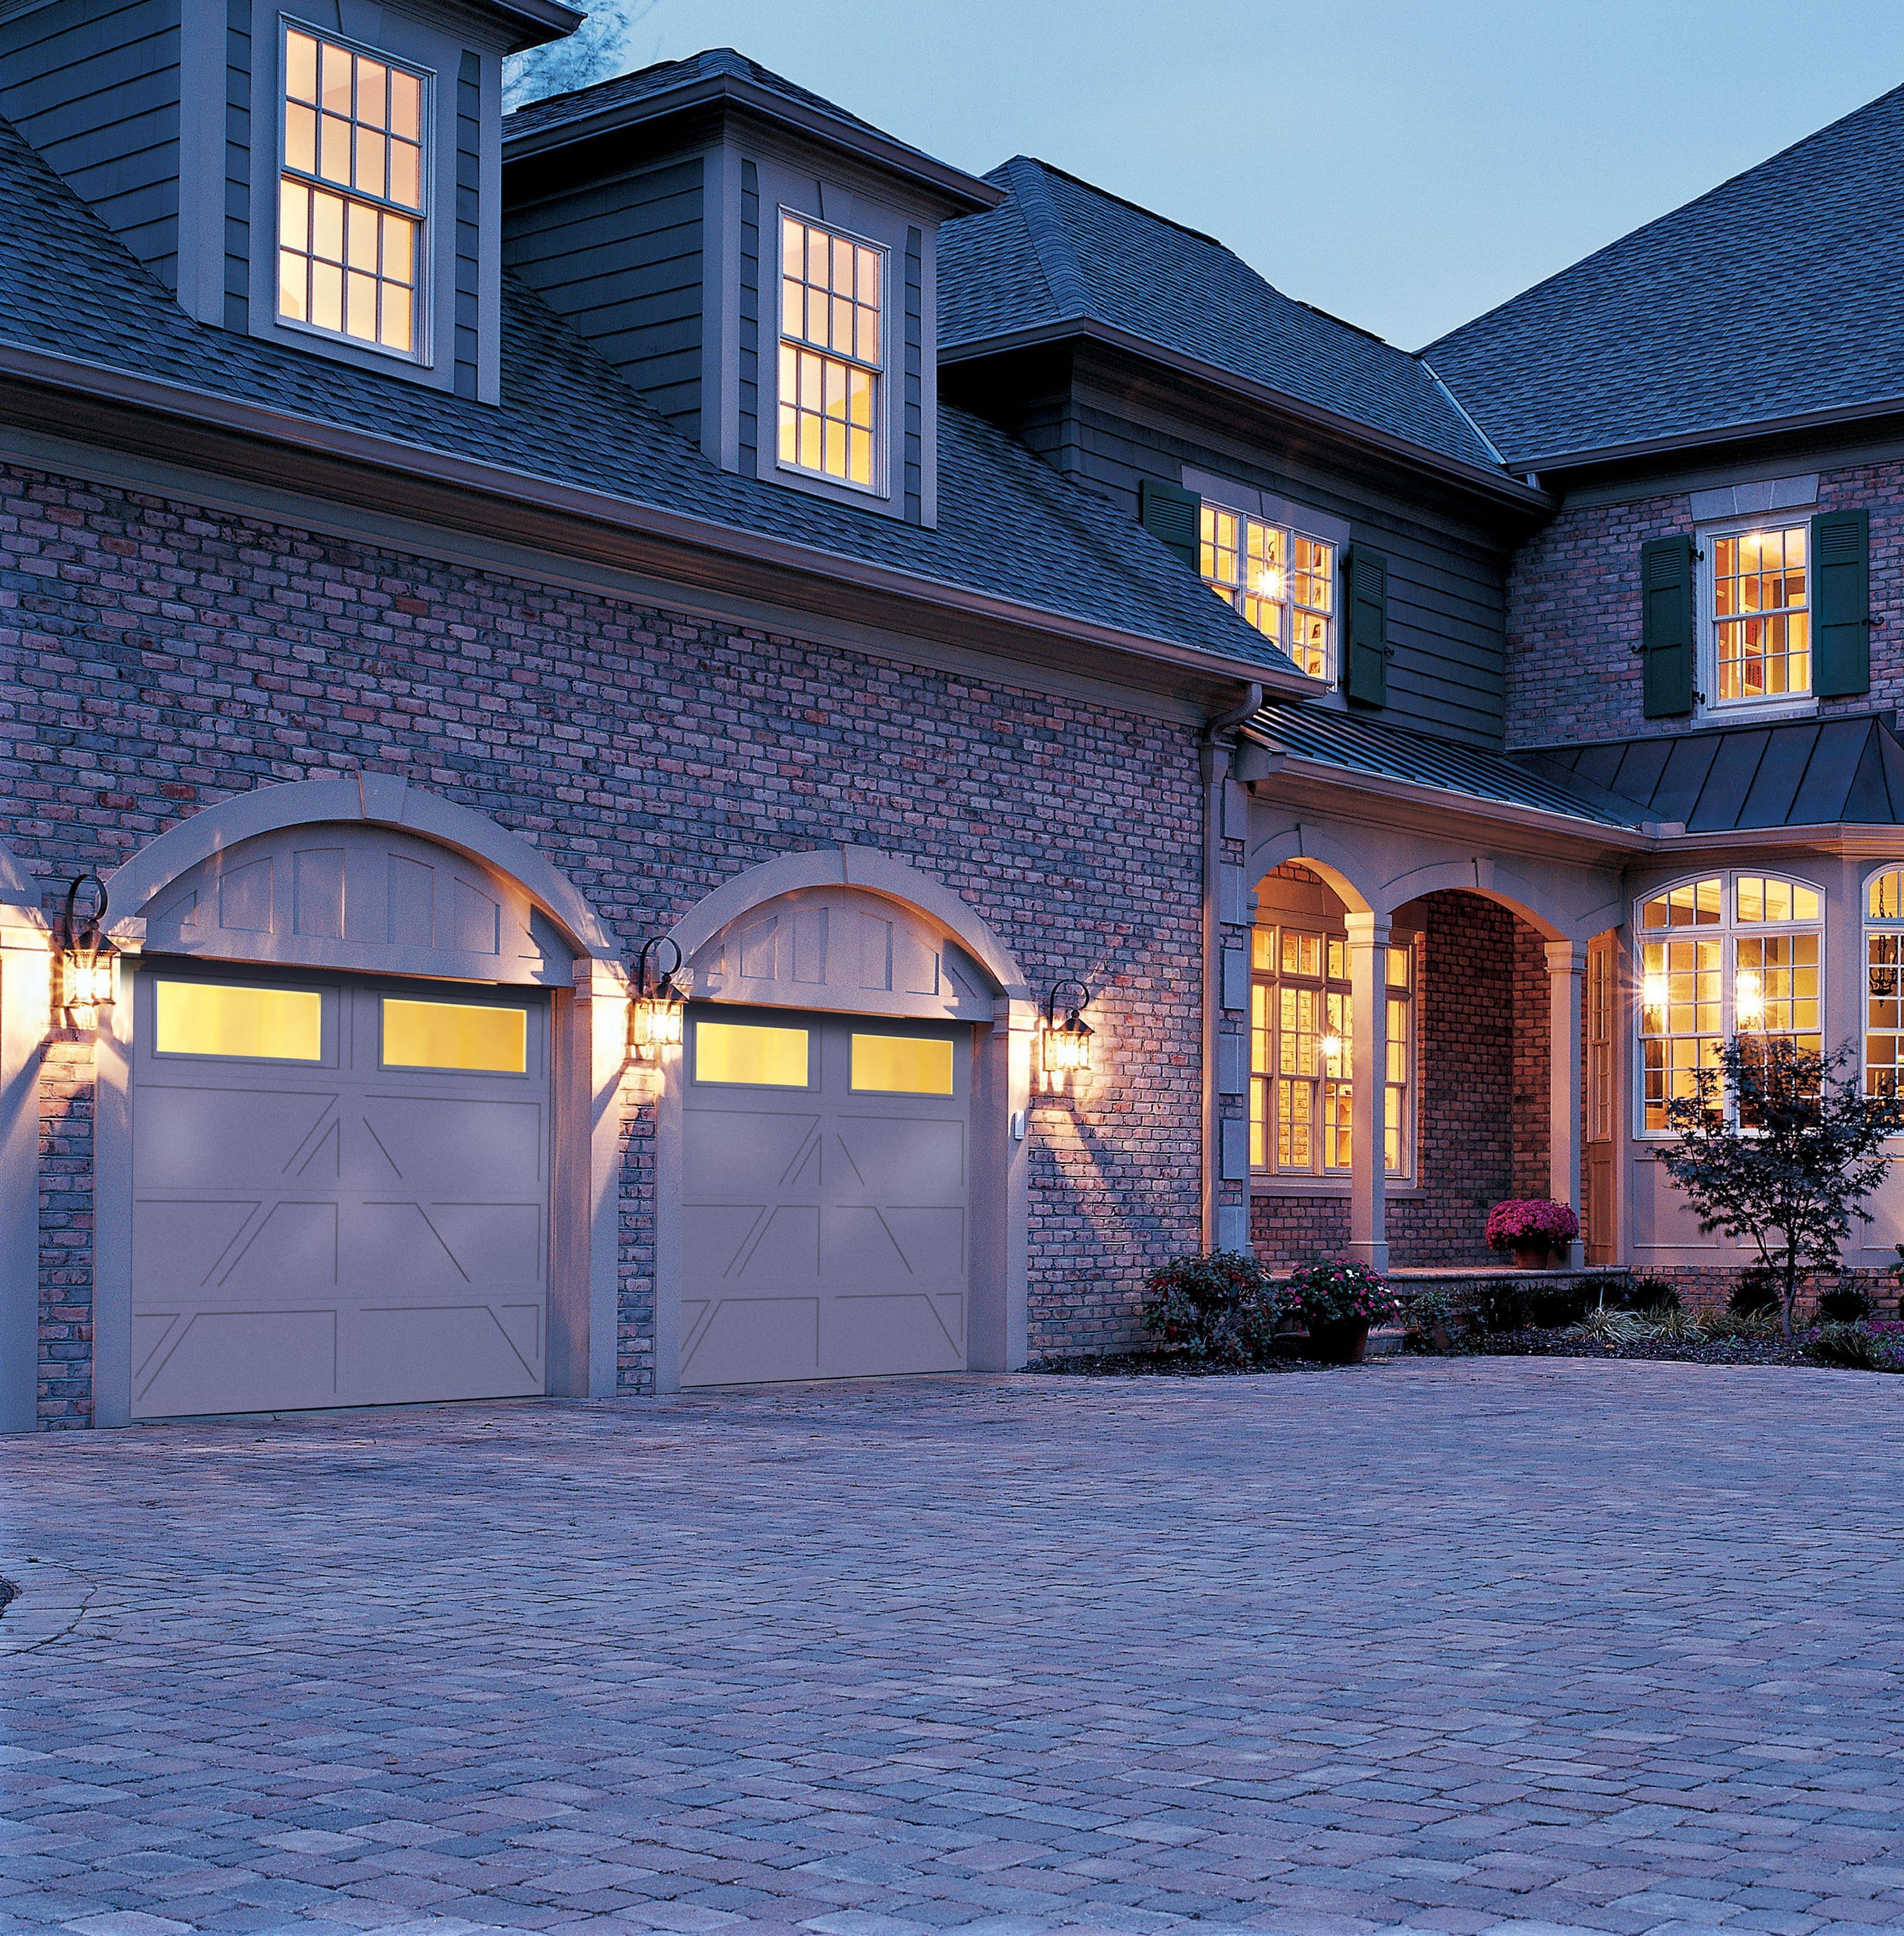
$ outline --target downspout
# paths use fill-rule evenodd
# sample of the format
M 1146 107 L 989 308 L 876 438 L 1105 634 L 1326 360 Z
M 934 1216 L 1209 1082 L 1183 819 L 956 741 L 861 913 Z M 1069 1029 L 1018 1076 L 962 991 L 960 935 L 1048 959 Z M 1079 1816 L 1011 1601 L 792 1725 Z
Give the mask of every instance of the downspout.
M 1203 989 L 1201 1248 L 1206 1251 L 1215 1248 L 1221 1178 L 1221 1109 L 1216 1081 L 1221 1006 L 1221 884 L 1224 791 L 1234 756 L 1234 731 L 1259 712 L 1264 700 L 1262 685 L 1252 683 L 1242 703 L 1208 720 L 1200 744 L 1200 770 L 1205 790 L 1203 853 Z

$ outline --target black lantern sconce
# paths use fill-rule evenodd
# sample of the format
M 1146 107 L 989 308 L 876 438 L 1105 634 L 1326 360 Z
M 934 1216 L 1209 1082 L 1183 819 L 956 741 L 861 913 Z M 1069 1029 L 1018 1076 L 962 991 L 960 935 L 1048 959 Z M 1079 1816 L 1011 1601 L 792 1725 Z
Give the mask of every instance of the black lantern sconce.
M 634 1053 L 647 1061 L 658 1060 L 663 1049 L 680 1046 L 683 1040 L 686 997 L 673 977 L 683 966 L 682 951 L 671 938 L 662 936 L 645 942 L 638 958 L 634 994 L 630 1008 L 630 1045 Z M 650 960 L 661 950 L 672 950 L 673 963 L 650 982 Z
M 1048 998 L 1042 1042 L 1042 1062 L 1048 1088 L 1055 1090 L 1063 1087 L 1067 1078 L 1089 1072 L 1092 1066 L 1092 1045 L 1095 1032 L 1082 1020 L 1082 1012 L 1093 1000 L 1091 990 L 1080 981 L 1065 980 L 1055 984 Z M 1063 1021 L 1058 1021 L 1058 1010 L 1067 991 L 1075 991 L 1076 1000 L 1064 1003 L 1065 1013 Z
M 106 890 L 95 873 L 76 877 L 68 886 L 63 913 L 58 918 L 56 930 L 58 984 L 53 1006 L 68 1027 L 84 1030 L 95 1027 L 99 1010 L 114 1004 L 113 951 L 103 937 L 103 925 L 108 905 Z M 82 916 L 79 912 L 80 897 L 89 883 L 96 892 L 96 902 L 89 913 Z

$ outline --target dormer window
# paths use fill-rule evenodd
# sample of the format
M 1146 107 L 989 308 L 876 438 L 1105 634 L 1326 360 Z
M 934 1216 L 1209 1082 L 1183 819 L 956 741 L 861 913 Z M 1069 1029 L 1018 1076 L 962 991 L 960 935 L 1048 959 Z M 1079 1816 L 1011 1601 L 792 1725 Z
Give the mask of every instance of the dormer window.
M 428 91 L 426 75 L 293 26 L 284 33 L 283 161 L 280 180 L 277 313 L 280 320 L 413 357 L 422 350 L 419 322 L 427 171 L 425 133 Z
M 1334 603 L 1336 546 L 1327 541 L 1242 512 L 1206 501 L 1201 508 L 1200 570 L 1206 582 L 1264 636 L 1282 647 L 1303 671 L 1315 679 L 1333 682 L 1336 674 Z
M 882 489 L 881 387 L 883 370 L 885 253 L 883 249 L 785 212 L 781 219 L 782 254 L 779 393 L 779 456 L 781 464 L 870 489 Z

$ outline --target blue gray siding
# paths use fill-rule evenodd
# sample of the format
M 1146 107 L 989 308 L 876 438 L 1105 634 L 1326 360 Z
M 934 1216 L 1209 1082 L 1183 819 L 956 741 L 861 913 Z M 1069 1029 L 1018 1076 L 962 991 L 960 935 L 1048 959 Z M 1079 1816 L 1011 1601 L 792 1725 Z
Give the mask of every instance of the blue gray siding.
M 513 206 L 504 214 L 504 262 L 689 439 L 700 438 L 702 314 L 704 167 L 697 156 L 664 167 L 590 183 Z
M 253 39 L 250 0 L 227 0 L 224 256 L 225 320 L 226 327 L 241 332 L 249 329 L 250 259 Z
M 461 57 L 457 86 L 457 171 L 456 212 L 456 307 L 454 388 L 458 395 L 473 398 L 478 394 L 479 359 L 480 219 L 480 60 L 474 52 L 465 51 Z
M 0 110 L 168 289 L 177 287 L 178 191 L 181 23 L 180 0 L 62 0 L 0 23 Z
M 922 391 L 923 364 L 922 232 L 917 228 L 908 228 L 904 264 L 904 514 L 907 522 L 916 524 L 922 522 Z
M 758 466 L 760 271 L 761 246 L 758 167 L 751 159 L 742 163 L 739 273 L 739 464 L 743 474 L 757 475 Z

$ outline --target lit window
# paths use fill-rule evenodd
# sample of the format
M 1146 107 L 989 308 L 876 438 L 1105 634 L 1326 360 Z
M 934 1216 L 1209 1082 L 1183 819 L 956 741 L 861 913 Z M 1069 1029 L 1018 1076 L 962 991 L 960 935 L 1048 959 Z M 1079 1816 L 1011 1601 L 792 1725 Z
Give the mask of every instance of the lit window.
M 1252 1012 L 1251 1160 L 1253 1170 L 1276 1174 L 1346 1174 L 1352 1167 L 1353 1005 L 1346 936 L 1285 925 L 1258 927 L 1253 934 Z M 1385 1169 L 1391 1175 L 1406 1175 L 1412 1151 L 1413 950 L 1399 942 L 1386 951 L 1388 1066 L 1385 1072 Z
M 527 1012 L 519 1007 L 386 998 L 383 1003 L 383 1063 L 387 1067 L 429 1069 L 465 1072 L 522 1073 L 526 1070 Z
M 1808 527 L 1802 523 L 1788 527 L 1735 533 L 1710 537 L 1713 692 L 1719 703 L 1804 697 L 1812 688 L 1807 564 Z
M 283 165 L 280 182 L 278 314 L 280 318 L 403 352 L 415 350 L 424 198 L 424 77 L 298 29 L 288 29 L 284 40 Z
M 1651 1132 L 1667 1130 L 1669 1103 L 1697 1094 L 1700 1070 L 1718 1071 L 1721 1045 L 1728 1036 L 1786 1038 L 1815 1051 L 1821 1040 L 1822 896 L 1815 887 L 1755 873 L 1705 878 L 1648 898 L 1640 909 L 1642 985 L 1639 1017 L 1644 1127 Z
M 954 1093 L 955 1062 L 952 1043 L 950 1040 L 854 1033 L 851 1042 L 851 1087 L 855 1091 L 951 1097 Z
M 1904 976 L 1904 870 L 1890 869 L 1872 876 L 1867 886 L 1866 918 L 1865 1086 L 1873 1096 L 1904 1094 L 1904 989 L 1900 989 L 1900 976 Z
M 1209 585 L 1268 638 L 1281 646 L 1303 671 L 1324 681 L 1334 678 L 1334 606 L 1335 547 L 1331 544 L 1206 502 L 1201 512 L 1201 575 Z
M 156 1054 L 316 1063 L 322 1059 L 322 997 L 317 991 L 160 979 L 154 989 L 154 1048 Z
M 720 1023 L 699 1021 L 695 1029 L 695 1079 L 698 1083 L 805 1088 L 810 1085 L 809 1033 L 806 1029 Z
M 778 446 L 781 463 L 871 489 L 877 480 L 877 426 L 883 351 L 884 251 L 793 216 L 782 216 Z

